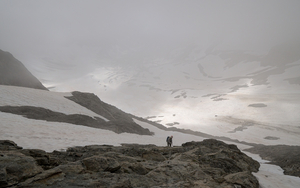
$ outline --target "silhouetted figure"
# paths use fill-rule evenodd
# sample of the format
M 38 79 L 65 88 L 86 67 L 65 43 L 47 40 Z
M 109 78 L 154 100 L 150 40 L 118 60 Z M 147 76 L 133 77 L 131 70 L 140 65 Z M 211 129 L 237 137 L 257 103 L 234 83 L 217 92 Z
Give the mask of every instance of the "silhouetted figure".
M 168 137 L 170 136 L 168 136 L 166 142 L 167 140 L 167 146 L 170 147 L 172 146 L 172 140 L 173 136 Z

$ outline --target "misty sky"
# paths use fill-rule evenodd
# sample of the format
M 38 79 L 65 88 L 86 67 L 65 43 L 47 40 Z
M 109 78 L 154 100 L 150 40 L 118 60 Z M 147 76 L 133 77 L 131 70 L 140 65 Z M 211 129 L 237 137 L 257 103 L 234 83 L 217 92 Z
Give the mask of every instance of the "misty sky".
M 300 93 L 300 0 L 168 0 L 25 0 L 0 0 L 0 49 L 11 53 L 19 60 L 47 87 L 54 91 L 78 91 L 95 93 L 104 101 L 114 105 L 127 112 L 144 117 L 155 115 L 162 118 L 162 123 L 184 121 L 192 127 L 205 119 L 215 118 L 215 114 L 222 114 L 226 116 L 235 116 L 237 111 L 242 113 L 238 118 L 259 118 L 257 109 L 249 108 L 249 101 L 233 97 L 236 94 L 257 94 Z M 266 97 L 271 100 L 269 114 L 264 116 L 266 121 L 287 120 L 298 125 L 299 119 L 298 114 L 290 118 L 288 110 L 298 111 L 298 103 L 289 103 L 290 99 L 288 94 L 286 99 Z M 260 103 L 260 97 L 251 99 L 253 104 Z M 285 115 L 279 117 L 276 113 Z
M 300 1 L 296 0 L 281 1 L 269 0 L 240 1 L 236 0 L 226 1 L 198 1 L 178 1 L 174 0 L 160 1 L 151 0 L 147 1 L 136 0 L 116 1 L 101 1 L 93 0 L 82 1 L 64 0 L 56 1 L 34 0 L 1 0 L 0 5 L 0 42 L 0 48 L 15 53 L 20 56 L 24 56 L 23 52 L 29 55 L 58 55 L 62 53 L 77 53 L 74 48 L 87 48 L 92 53 L 100 53 L 103 48 L 112 45 L 124 46 L 124 48 L 133 48 L 141 46 L 172 45 L 176 44 L 194 42 L 205 46 L 220 43 L 227 48 L 255 50 L 257 48 L 266 49 L 275 44 L 300 38 Z
M 198 45 L 204 50 L 213 46 L 228 50 L 268 51 L 275 45 L 288 41 L 300 40 L 300 1 L 296 0 L 281 1 L 269 0 L 257 0 L 247 1 L 233 0 L 229 1 L 201 0 L 190 1 L 167 0 L 163 1 L 159 0 L 129 0 L 123 1 L 99 0 L 87 0 L 83 1 L 67 0 L 52 1 L 40 0 L 0 0 L 0 49 L 11 53 L 28 67 L 32 73 L 42 79 L 38 74 L 51 74 L 56 71 L 55 76 L 43 76 L 44 80 L 56 78 L 65 79 L 68 75 L 55 70 L 70 70 L 76 68 L 72 73 L 75 77 L 79 74 L 86 74 L 98 66 L 106 63 L 120 65 L 127 67 L 136 66 L 142 63 L 144 58 L 156 56 L 166 58 L 173 49 L 192 44 Z M 127 58 L 126 62 L 121 60 Z

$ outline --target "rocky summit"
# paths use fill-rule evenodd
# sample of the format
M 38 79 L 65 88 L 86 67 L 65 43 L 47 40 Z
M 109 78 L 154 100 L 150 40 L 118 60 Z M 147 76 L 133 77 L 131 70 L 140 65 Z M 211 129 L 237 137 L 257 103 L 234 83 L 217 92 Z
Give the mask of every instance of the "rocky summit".
M 153 145 L 123 144 L 122 146 L 98 145 L 93 145 L 81 147 L 74 147 L 70 148 L 65 151 L 55 151 L 48 153 L 42 150 L 34 149 L 23 149 L 11 141 L 5 140 L 0 141 L 0 187 L 96 187 L 104 188 L 109 187 L 115 188 L 146 187 L 181 187 L 246 188 L 259 188 L 258 180 L 251 174 L 259 169 L 259 163 L 243 153 L 234 145 L 229 145 L 214 139 L 208 139 L 201 142 L 188 142 L 179 147 L 160 147 Z

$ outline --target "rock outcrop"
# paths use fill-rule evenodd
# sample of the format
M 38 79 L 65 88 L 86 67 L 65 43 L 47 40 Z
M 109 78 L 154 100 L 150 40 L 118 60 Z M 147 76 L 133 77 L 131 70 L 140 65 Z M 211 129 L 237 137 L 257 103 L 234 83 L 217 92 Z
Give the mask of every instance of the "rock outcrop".
M 244 154 L 234 145 L 228 145 L 223 142 L 212 139 L 208 139 L 201 142 L 189 142 L 184 144 L 180 147 L 158 147 L 154 145 L 148 145 L 126 144 L 117 147 L 106 145 L 95 145 L 80 147 L 74 147 L 70 148 L 66 151 L 53 151 L 51 154 L 41 150 L 33 149 L 22 149 L 12 142 L 8 141 L 4 141 L 0 142 L 0 187 L 104 187 L 128 187 L 192 187 L 237 188 L 258 188 L 259 184 L 257 180 L 250 172 L 257 172 L 260 164 Z
M 149 129 L 142 128 L 141 126 L 135 123 L 131 120 L 133 122 L 111 121 L 106 121 L 98 117 L 91 117 L 86 115 L 78 114 L 72 114 L 68 115 L 63 113 L 51 111 L 51 110 L 39 107 L 29 106 L 0 106 L 0 112 L 10 113 L 20 115 L 30 119 L 50 121 L 51 122 L 60 122 L 69 123 L 77 125 L 81 125 L 96 128 L 114 131 L 116 133 L 124 133 L 124 132 L 142 135 L 153 135 L 153 133 L 149 131 Z
M 25 87 L 37 89 L 48 90 L 48 89 L 44 87 L 40 81 L 30 73 L 27 69 L 20 61 L 13 57 L 13 55 L 8 52 L 3 52 L 5 51 L 0 50 L 0 85 L 7 85 Z
M 125 132 L 138 134 L 143 135 L 152 135 L 153 133 L 149 131 L 149 130 L 142 127 L 133 121 L 133 116 L 121 110 L 116 107 L 111 105 L 104 102 L 96 95 L 92 93 L 85 93 L 77 91 L 73 91 L 75 92 L 72 92 L 72 96 L 66 98 L 80 105 L 85 107 L 90 110 L 104 117 L 111 121 L 107 122 L 106 121 L 106 126 L 111 130 L 117 133 L 121 133 Z

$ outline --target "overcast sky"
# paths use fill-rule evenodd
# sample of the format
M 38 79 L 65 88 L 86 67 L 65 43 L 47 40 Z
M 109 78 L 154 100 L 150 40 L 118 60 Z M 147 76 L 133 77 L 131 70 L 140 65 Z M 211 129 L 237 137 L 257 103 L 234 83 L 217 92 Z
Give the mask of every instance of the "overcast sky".
M 214 93 L 223 94 L 237 88 L 237 92 L 254 94 L 258 93 L 295 92 L 299 93 L 300 25 L 300 0 L 158 0 L 18 0 L 0 0 L 0 49 L 11 53 L 18 59 L 47 87 L 55 91 L 72 91 L 76 90 L 95 93 L 104 101 L 117 106 L 127 112 L 140 116 L 161 115 L 170 118 L 164 121 L 175 121 L 185 119 L 192 122 L 199 122 L 197 104 L 203 100 L 209 101 L 207 107 L 226 111 L 227 115 L 233 115 L 236 109 L 220 106 L 211 105 L 212 99 L 199 97 Z M 176 113 L 196 118 L 195 119 L 172 115 Z M 210 111 L 206 117 L 214 117 L 215 112 Z M 288 115 L 288 111 L 283 108 L 282 112 Z M 224 50 L 238 50 L 229 52 Z M 290 41 L 299 41 L 294 44 Z M 236 104 L 231 101 L 231 106 Z
M 300 1 L 296 0 L 279 1 L 273 0 L 256 0 L 248 1 L 232 0 L 224 1 L 204 0 L 188 1 L 164 0 L 151 0 L 147 1 L 139 0 L 114 1 L 108 0 L 86 0 L 82 1 L 68 0 L 51 1 L 41 0 L 0 0 L 0 7 L 0 46 L 3 50 L 16 51 L 31 51 L 36 54 L 51 50 L 57 51 L 61 48 L 72 48 L 75 44 L 99 49 L 112 44 L 125 45 L 131 47 L 142 45 L 171 44 L 176 43 L 195 42 L 206 45 L 221 42 L 229 48 L 246 48 L 251 49 L 268 47 L 286 40 L 300 38 Z
M 198 45 L 205 50 L 212 45 L 216 45 L 220 48 L 226 49 L 260 51 L 268 51 L 273 46 L 289 40 L 300 39 L 300 0 L 253 0 L 249 1 L 233 0 L 224 1 L 206 0 L 146 0 L 128 0 L 124 1 L 106 0 L 24 0 L 0 0 L 0 49 L 10 52 L 30 69 L 30 65 L 37 67 L 43 62 L 52 62 L 53 70 L 57 68 L 68 69 L 79 64 L 86 64 L 80 71 L 87 67 L 101 64 L 105 60 L 130 52 L 134 58 L 130 61 L 136 64 L 141 62 L 142 57 L 159 55 L 164 56 L 171 48 L 183 46 L 193 43 Z

